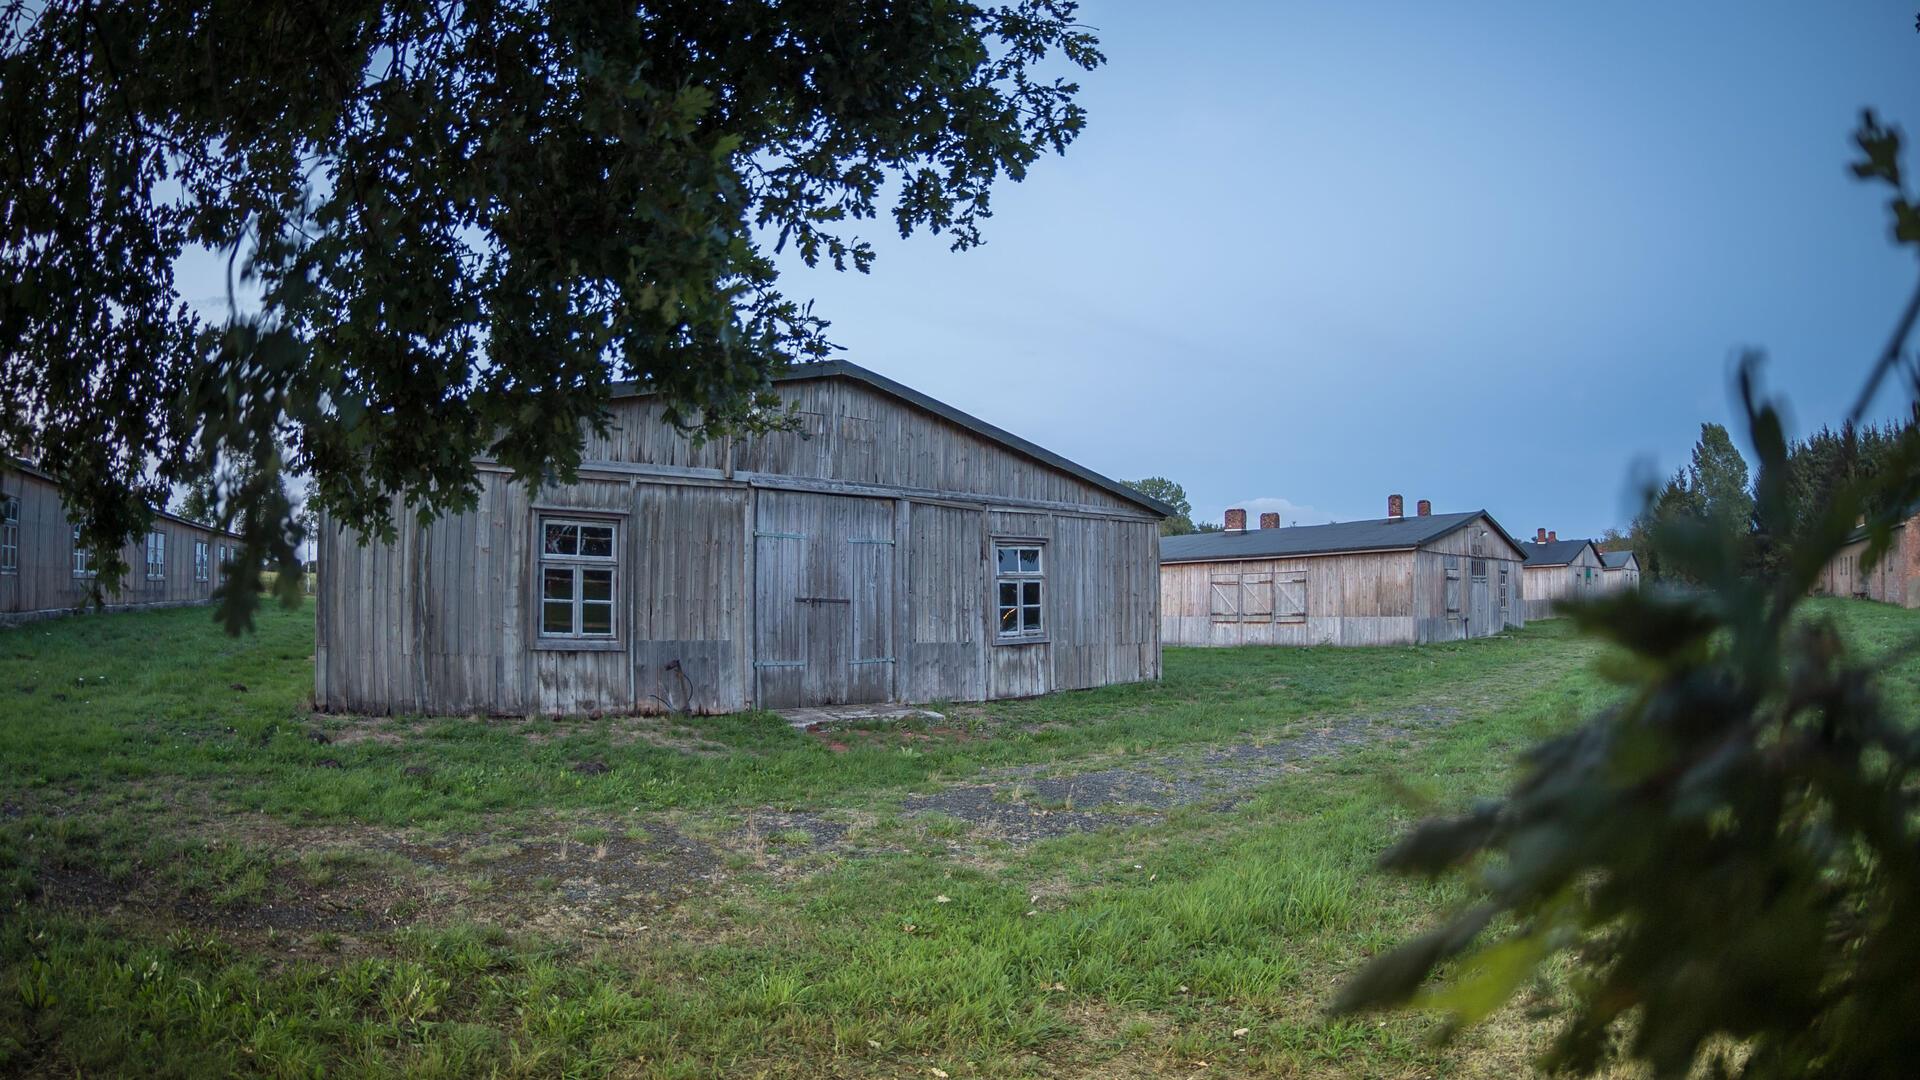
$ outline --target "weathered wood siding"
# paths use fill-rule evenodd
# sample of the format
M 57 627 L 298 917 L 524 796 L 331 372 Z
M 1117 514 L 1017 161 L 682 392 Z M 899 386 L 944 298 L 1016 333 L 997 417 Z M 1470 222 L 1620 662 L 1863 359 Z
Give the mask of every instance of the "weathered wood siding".
M 1167 564 L 1161 568 L 1162 644 L 1209 646 L 1258 645 L 1390 645 L 1416 642 L 1412 551 L 1303 556 L 1279 559 Z M 1286 578 L 1303 576 L 1305 617 L 1282 616 L 1277 599 L 1272 605 L 1257 603 L 1269 589 L 1277 596 Z M 1235 589 L 1243 602 L 1234 605 L 1236 614 L 1216 613 L 1216 607 L 1227 607 L 1226 589 Z M 1221 604 L 1215 605 L 1215 590 L 1222 590 Z
M 1527 566 L 1525 571 L 1526 615 L 1527 619 L 1542 619 L 1554 617 L 1553 605 L 1558 601 L 1588 598 L 1599 594 L 1604 588 L 1604 565 L 1591 548 L 1584 548 L 1577 560 L 1570 565 L 1548 566 Z
M 1601 581 L 1601 591 L 1608 593 L 1638 589 L 1640 582 L 1640 570 L 1636 567 L 1629 566 L 1617 568 L 1606 568 Z
M 1485 637 L 1525 625 L 1527 616 L 1524 591 L 1523 553 L 1482 517 L 1423 546 L 1416 557 L 1418 641 L 1422 643 Z M 1476 560 L 1483 565 L 1484 574 L 1475 575 Z
M 0 572 L 0 624 L 78 610 L 87 603 L 93 579 L 72 574 L 72 528 L 55 484 L 37 475 L 0 465 L 0 493 L 19 500 L 17 568 Z M 147 577 L 145 535 L 122 550 L 129 569 L 118 590 L 105 597 L 109 608 L 182 605 L 208 602 L 218 582 L 217 552 L 220 545 L 237 545 L 236 538 L 189 523 L 157 515 L 151 529 L 166 538 L 162 576 Z M 195 580 L 195 542 L 209 543 L 209 570 L 207 581 Z
M 1399 645 L 1491 635 L 1506 627 L 1524 625 L 1519 553 L 1480 518 L 1415 550 L 1321 554 L 1282 558 L 1163 564 L 1161 571 L 1161 636 L 1164 644 L 1206 646 L 1259 645 Z M 1482 530 L 1488 581 L 1477 586 L 1471 576 L 1472 531 Z M 1449 561 L 1457 563 L 1462 611 L 1449 613 L 1446 574 Z M 1506 569 L 1510 593 L 1503 609 L 1498 593 L 1501 569 Z M 1304 616 L 1288 602 L 1296 595 L 1304 597 Z
M 1024 502 L 1072 510 L 1103 509 L 1131 517 L 1142 514 L 1137 504 L 1061 470 L 1053 469 L 864 384 L 847 379 L 823 378 L 778 383 L 775 389 L 799 420 L 798 429 L 733 440 L 717 439 L 696 447 L 664 421 L 664 406 L 650 396 L 615 400 L 609 434 L 587 436 L 583 455 L 590 461 L 762 478 L 771 484 L 787 483 L 805 489 L 809 480 L 868 488 L 886 497 L 919 495 L 939 499 L 988 499 L 1007 505 Z
M 1870 599 L 1907 607 L 1920 606 L 1920 530 L 1915 524 L 1920 518 L 1913 518 L 1894 530 L 1892 545 L 1872 567 L 1865 564 L 1868 541 L 1864 539 L 1847 544 L 1829 559 L 1811 590 L 1814 594 Z
M 815 380 L 780 386 L 823 418 L 813 441 L 782 433 L 736 447 L 696 446 L 654 424 L 648 399 L 620 402 L 620 429 L 588 452 L 618 456 L 586 463 L 579 484 L 530 493 L 489 469 L 478 508 L 423 529 L 411 524 L 394 545 L 362 545 L 330 526 L 322 529 L 317 699 L 324 707 L 358 712 L 531 713 L 685 709 L 704 713 L 810 704 L 1000 699 L 1160 676 L 1156 518 L 1100 488 L 912 409 L 857 384 Z M 538 517 L 563 510 L 574 517 L 620 523 L 616 641 L 593 648 L 550 648 L 538 635 Z M 993 543 L 1013 536 L 1045 546 L 1046 634 L 1042 640 L 1000 645 L 995 625 Z M 926 483 L 952 483 L 956 489 L 927 496 Z

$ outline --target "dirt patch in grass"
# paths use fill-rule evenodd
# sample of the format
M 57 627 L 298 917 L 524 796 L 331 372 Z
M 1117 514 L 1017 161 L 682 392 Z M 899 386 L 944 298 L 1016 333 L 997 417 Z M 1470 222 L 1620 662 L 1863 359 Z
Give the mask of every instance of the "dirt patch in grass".
M 1450 724 L 1460 715 L 1457 709 L 1423 705 L 1394 714 L 1318 720 L 1301 725 L 1298 734 L 1279 739 L 1212 748 L 1196 754 L 1146 757 L 1106 767 L 1067 772 L 1048 766 L 1024 766 L 994 771 L 985 782 L 953 785 L 939 791 L 903 799 L 902 809 L 911 814 L 940 814 L 984 828 L 1016 845 L 1112 826 L 1123 827 L 1158 822 L 1167 810 L 1195 804 L 1227 809 L 1244 801 L 1252 792 L 1304 767 L 1305 763 L 1375 741 Z
M 431 894 L 418 882 L 378 871 L 340 874 L 323 884 L 312 881 L 297 864 L 286 864 L 271 869 L 262 888 L 247 899 L 225 902 L 201 889 L 181 888 L 150 868 L 114 877 L 92 867 L 52 864 L 35 868 L 33 884 L 38 904 L 74 913 L 228 930 L 294 932 L 326 931 L 363 933 L 396 929 L 420 920 L 433 906 Z
M 649 820 L 644 823 L 571 821 L 563 829 L 470 834 L 426 840 L 393 838 L 388 848 L 419 867 L 465 882 L 463 905 L 503 924 L 541 927 L 590 926 L 617 929 L 651 918 L 689 898 L 710 893 L 722 883 L 721 855 L 710 845 L 688 837 L 665 821 Z
M 358 743 L 373 743 L 381 745 L 400 745 L 408 740 L 409 732 L 399 728 L 387 721 L 356 717 L 343 717 L 337 726 L 328 728 L 318 733 L 324 736 L 324 742 L 336 745 L 350 745 Z

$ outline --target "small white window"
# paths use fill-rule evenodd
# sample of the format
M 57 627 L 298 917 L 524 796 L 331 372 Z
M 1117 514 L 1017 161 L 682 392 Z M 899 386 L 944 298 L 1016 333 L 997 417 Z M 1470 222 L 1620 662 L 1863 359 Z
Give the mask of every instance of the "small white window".
M 194 551 L 194 581 L 203 583 L 210 581 L 210 546 L 208 542 L 203 540 L 196 540 Z
M 542 517 L 539 569 L 539 637 L 566 640 L 612 640 L 616 637 L 618 548 L 617 537 L 618 526 L 614 522 Z
M 1044 558 L 1042 545 L 1030 543 L 1016 544 L 995 544 L 995 587 L 998 622 L 997 640 L 1004 642 L 1041 639 L 1045 636 L 1044 599 Z
M 163 581 L 165 577 L 166 549 L 166 535 L 155 530 L 147 535 L 145 552 L 146 556 L 146 578 L 150 581 Z
M 19 514 L 20 500 L 15 496 L 0 495 L 0 574 L 16 574 L 18 570 L 19 536 Z
M 81 578 L 92 576 L 91 557 L 90 549 L 81 543 L 81 527 L 73 524 L 71 531 L 72 552 L 71 557 L 72 577 Z

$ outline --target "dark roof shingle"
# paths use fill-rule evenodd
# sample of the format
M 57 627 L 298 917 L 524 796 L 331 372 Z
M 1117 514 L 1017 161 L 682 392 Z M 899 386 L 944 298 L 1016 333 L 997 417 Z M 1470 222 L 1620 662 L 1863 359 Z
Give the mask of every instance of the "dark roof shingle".
M 1432 541 L 1486 513 L 1482 510 L 1468 512 L 1365 520 L 1318 525 L 1191 534 L 1161 537 L 1161 559 L 1163 563 L 1250 559 L 1332 553 L 1407 549 Z
M 1570 564 L 1579 557 L 1583 549 L 1590 545 L 1592 541 L 1585 539 L 1567 539 L 1544 543 L 1524 542 L 1520 546 L 1525 555 L 1527 565 L 1541 565 L 1546 566 Z
M 1618 569 L 1625 568 L 1630 560 L 1635 558 L 1634 552 L 1630 550 L 1618 551 L 1600 552 L 1605 567 L 1609 569 Z

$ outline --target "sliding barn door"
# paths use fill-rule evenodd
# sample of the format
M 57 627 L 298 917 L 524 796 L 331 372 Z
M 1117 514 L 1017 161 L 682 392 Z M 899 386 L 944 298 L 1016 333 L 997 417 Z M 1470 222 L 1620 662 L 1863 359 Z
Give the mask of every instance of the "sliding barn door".
M 755 534 L 755 646 L 756 702 L 764 708 L 883 702 L 893 698 L 894 507 L 891 501 L 856 497 L 762 490 L 757 495 Z

